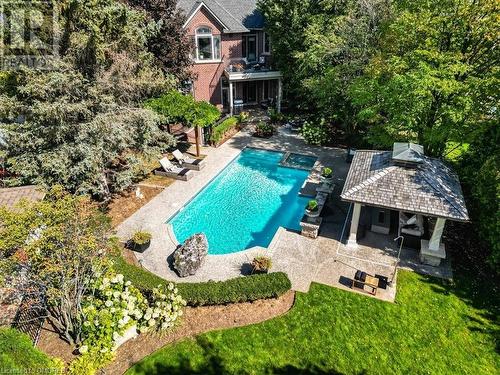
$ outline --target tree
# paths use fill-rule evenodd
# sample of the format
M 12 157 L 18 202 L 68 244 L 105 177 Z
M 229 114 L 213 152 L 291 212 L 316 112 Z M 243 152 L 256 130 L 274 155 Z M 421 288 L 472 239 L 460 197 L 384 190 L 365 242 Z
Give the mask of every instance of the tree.
M 476 136 L 467 149 L 460 157 L 458 168 L 467 199 L 471 219 L 475 223 L 480 236 L 487 245 L 491 265 L 499 272 L 500 268 L 500 217 L 500 129 L 497 123 L 493 118 L 486 128 L 485 132 Z
M 287 94 L 301 111 L 305 109 L 326 120 L 345 132 L 350 141 L 356 133 L 358 122 L 349 95 L 349 87 L 356 78 L 361 76 L 370 59 L 377 51 L 379 37 L 384 23 L 390 18 L 391 12 L 390 2 L 386 0 L 352 0 L 340 2 L 314 1 L 298 2 L 263 0 L 259 4 L 267 19 L 266 31 L 270 33 L 273 43 L 273 55 L 279 68 L 283 71 Z
M 455 0 L 396 2 L 395 17 L 385 30 L 382 37 L 380 53 L 373 57 L 363 76 L 352 85 L 350 93 L 358 118 L 370 127 L 370 141 L 377 146 L 386 147 L 396 140 L 413 141 L 423 144 L 428 155 L 441 156 L 449 141 L 467 141 L 475 131 L 483 132 L 480 128 L 484 122 L 486 115 L 496 110 L 498 99 L 498 67 L 500 57 L 497 51 L 498 41 L 498 2 L 491 0 L 468 2 Z
M 193 49 L 193 45 L 192 41 L 187 34 L 184 28 L 184 24 L 186 17 L 177 6 L 177 1 L 173 0 L 126 0 L 129 4 L 137 9 L 143 9 L 154 26 L 155 32 L 149 35 L 147 42 L 148 51 L 152 53 L 159 62 L 163 70 L 167 74 L 172 75 L 181 81 L 191 78 L 190 68 L 193 62 L 192 61 L 191 53 Z
M 2 96 L 4 103 L 4 119 L 0 126 L 6 133 L 8 158 L 11 169 L 22 177 L 24 181 L 48 186 L 60 184 L 70 191 L 79 194 L 90 194 L 101 200 L 108 200 L 113 193 L 122 191 L 130 186 L 135 179 L 148 173 L 145 162 L 149 159 L 158 156 L 165 150 L 175 144 L 174 138 L 159 128 L 159 118 L 152 110 L 125 106 L 115 102 L 115 98 L 102 90 L 103 88 L 84 78 L 81 73 L 70 69 L 40 74 L 29 70 L 18 74 L 17 94 L 13 97 Z
M 63 338 L 70 343 L 79 343 L 82 325 L 81 319 L 83 298 L 88 292 L 93 274 L 106 272 L 111 265 L 106 257 L 112 245 L 109 239 L 110 219 L 100 212 L 95 204 L 85 197 L 75 197 L 63 192 L 62 187 L 54 187 L 44 201 L 33 203 L 23 202 L 14 210 L 0 208 L 0 264 L 3 274 L 20 277 L 25 280 L 19 294 L 31 293 L 35 290 L 46 298 L 49 318 Z
M 210 103 L 203 101 L 198 102 L 190 95 L 185 95 L 175 90 L 167 93 L 157 98 L 150 99 L 145 102 L 145 106 L 151 109 L 160 115 L 163 122 L 167 124 L 176 123 L 181 123 L 195 127 L 196 143 L 196 155 L 200 156 L 199 139 L 199 128 L 210 126 L 216 122 L 220 117 L 220 113 L 218 109 Z
M 57 27 L 61 28 L 60 58 L 55 60 L 52 72 L 43 72 L 27 69 L 0 74 L 0 130 L 7 143 L 6 162 L 10 170 L 16 173 L 22 183 L 36 183 L 46 186 L 61 184 L 71 192 L 91 195 L 105 201 L 114 193 L 128 188 L 136 179 L 149 172 L 145 163 L 176 143 L 174 138 L 159 129 L 157 116 L 151 111 L 140 107 L 146 98 L 159 95 L 175 87 L 176 79 L 157 66 L 155 56 L 147 50 L 148 38 L 157 32 L 144 13 L 115 0 L 98 0 L 90 2 L 70 0 L 56 3 L 60 11 Z

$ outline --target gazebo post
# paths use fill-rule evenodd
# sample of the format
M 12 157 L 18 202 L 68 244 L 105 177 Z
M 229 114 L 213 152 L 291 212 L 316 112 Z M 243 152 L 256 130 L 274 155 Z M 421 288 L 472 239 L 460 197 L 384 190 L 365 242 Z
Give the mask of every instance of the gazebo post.
M 432 235 L 429 241 L 425 240 L 421 240 L 420 259 L 422 263 L 433 266 L 439 266 L 441 260 L 446 258 L 445 245 L 441 243 L 441 239 L 444 229 L 446 219 L 442 218 L 437 218 L 433 231 Z
M 443 218 L 437 218 L 433 231 L 432 235 L 429 241 L 429 250 L 438 251 L 440 247 L 441 243 L 441 238 L 443 233 L 446 220 Z
M 361 208 L 361 204 L 359 203 L 354 203 L 354 207 L 352 217 L 350 229 L 350 232 L 347 245 L 350 246 L 356 246 L 357 244 L 357 234 L 359 223 L 360 214 Z

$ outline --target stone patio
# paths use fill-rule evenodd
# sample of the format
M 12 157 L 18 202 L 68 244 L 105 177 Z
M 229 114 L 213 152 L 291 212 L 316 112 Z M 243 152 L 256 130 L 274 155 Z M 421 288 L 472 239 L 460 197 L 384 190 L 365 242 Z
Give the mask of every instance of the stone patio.
M 264 139 L 252 137 L 252 126 L 248 126 L 218 148 L 204 148 L 203 152 L 206 156 L 206 168 L 199 172 L 188 182 L 176 181 L 120 225 L 117 229 L 118 236 L 124 241 L 128 240 L 135 230 L 146 230 L 152 232 L 153 238 L 150 247 L 143 254 L 135 253 L 143 267 L 160 276 L 172 281 L 195 282 L 214 280 L 224 280 L 242 275 L 242 265 L 251 261 L 255 255 L 267 255 L 273 259 L 273 271 L 282 271 L 288 274 L 294 290 L 307 292 L 312 281 L 352 291 L 350 284 L 356 270 L 359 269 L 373 275 L 381 275 L 392 279 L 397 252 L 396 243 L 388 245 L 388 239 L 373 239 L 355 251 L 344 246 L 343 233 L 350 220 L 350 204 L 340 200 L 339 196 L 350 165 L 345 162 L 345 150 L 336 148 L 311 146 L 306 144 L 301 137 L 285 129 L 280 129 L 278 134 L 268 139 Z M 194 276 L 179 278 L 173 269 L 169 267 L 171 255 L 178 245 L 172 230 L 166 222 L 235 158 L 246 147 L 256 147 L 271 150 L 288 151 L 317 156 L 318 160 L 301 191 L 303 195 L 313 195 L 318 184 L 320 171 L 323 166 L 333 166 L 336 187 L 323 212 L 323 222 L 318 239 L 307 238 L 295 232 L 280 228 L 268 248 L 256 247 L 235 253 L 223 255 L 208 255 L 203 265 Z M 411 253 L 403 252 L 405 260 L 401 262 L 401 266 L 424 272 L 416 259 Z M 395 279 L 392 286 L 378 291 L 376 298 L 393 302 L 396 291 Z

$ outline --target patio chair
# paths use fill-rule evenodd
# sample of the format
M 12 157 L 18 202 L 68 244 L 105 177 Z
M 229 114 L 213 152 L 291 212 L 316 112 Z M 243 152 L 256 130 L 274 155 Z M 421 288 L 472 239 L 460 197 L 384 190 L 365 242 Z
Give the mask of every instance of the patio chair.
M 357 270 L 352 281 L 351 287 L 372 295 L 376 295 L 379 284 L 379 278 L 368 274 L 360 270 Z
M 171 162 L 166 156 L 159 161 L 163 170 L 157 168 L 154 172 L 155 175 L 159 175 L 161 176 L 168 177 L 184 181 L 188 181 L 193 175 L 193 171 L 189 169 L 185 168 L 179 167 L 171 163 Z
M 205 167 L 205 163 L 203 159 L 194 159 L 184 155 L 177 149 L 172 153 L 174 157 L 180 164 L 183 168 L 199 171 Z

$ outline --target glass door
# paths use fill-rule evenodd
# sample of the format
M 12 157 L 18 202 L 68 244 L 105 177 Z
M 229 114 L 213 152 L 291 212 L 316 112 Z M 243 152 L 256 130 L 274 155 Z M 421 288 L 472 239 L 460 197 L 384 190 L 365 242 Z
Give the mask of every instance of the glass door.
M 248 62 L 253 62 L 257 61 L 257 40 L 256 35 L 248 35 L 244 37 L 243 49 L 243 53 L 246 58 Z

